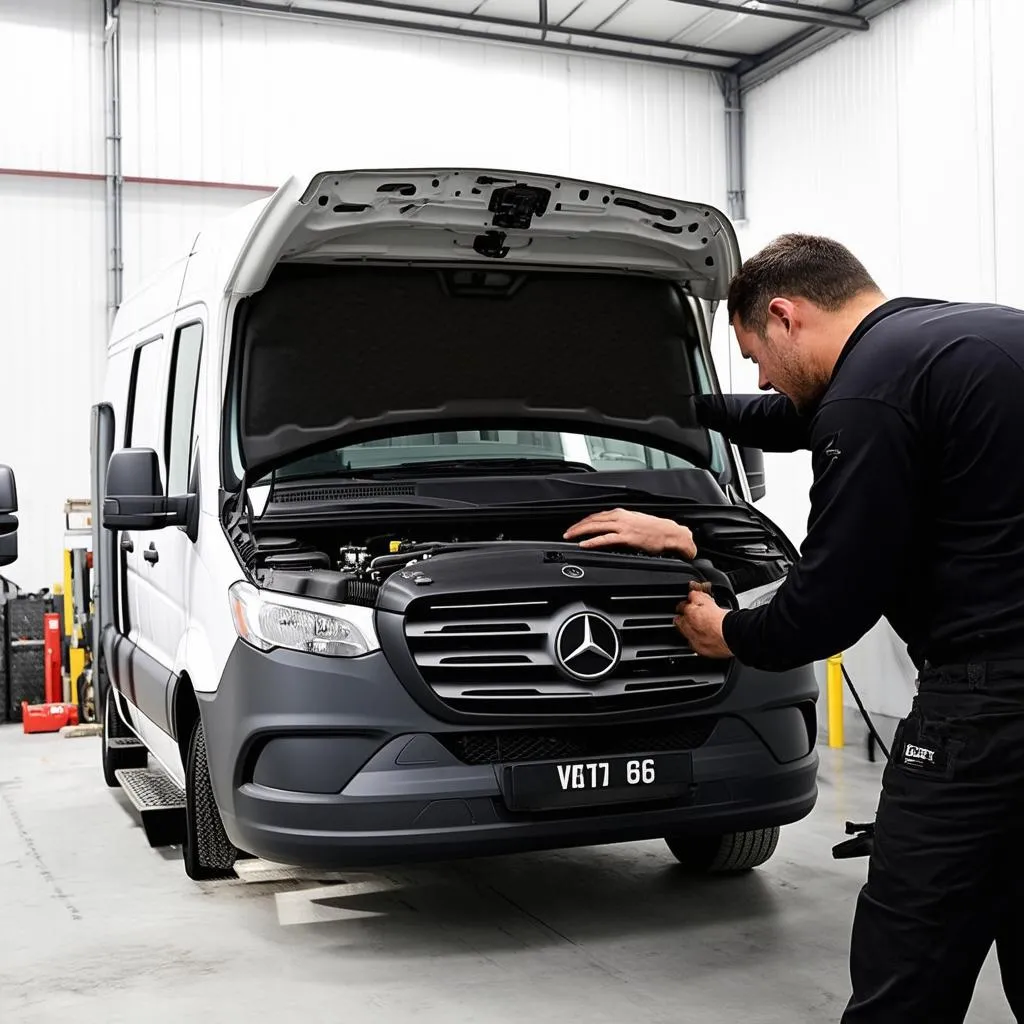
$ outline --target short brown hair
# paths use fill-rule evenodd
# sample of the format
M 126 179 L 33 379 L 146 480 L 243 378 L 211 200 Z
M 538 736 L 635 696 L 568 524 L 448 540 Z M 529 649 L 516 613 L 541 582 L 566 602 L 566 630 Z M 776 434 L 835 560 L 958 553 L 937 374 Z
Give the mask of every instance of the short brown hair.
M 844 246 L 830 238 L 791 233 L 780 236 L 744 263 L 731 282 L 728 297 L 728 314 L 730 323 L 737 317 L 745 329 L 763 333 L 768 319 L 768 305 L 777 296 L 802 297 L 827 311 L 835 311 L 857 296 L 867 291 L 878 291 L 877 285 L 861 262 Z

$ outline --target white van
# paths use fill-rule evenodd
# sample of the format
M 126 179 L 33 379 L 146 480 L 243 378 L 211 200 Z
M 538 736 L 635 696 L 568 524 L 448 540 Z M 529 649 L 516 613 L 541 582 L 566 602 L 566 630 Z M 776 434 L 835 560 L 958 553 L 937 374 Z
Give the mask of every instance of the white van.
M 672 625 L 674 608 L 693 580 L 712 583 L 720 603 L 735 606 L 762 600 L 782 581 L 796 554 L 780 531 L 750 504 L 764 486 L 747 478 L 740 452 L 697 424 L 691 396 L 719 390 L 709 352 L 708 325 L 740 258 L 731 224 L 713 207 L 552 176 L 467 169 L 327 172 L 299 178 L 199 235 L 190 250 L 121 307 L 111 336 L 104 400 L 93 413 L 93 506 L 103 510 L 96 552 L 105 774 L 145 812 L 182 811 L 185 870 L 195 879 L 230 872 L 238 856 L 257 855 L 284 864 L 337 867 L 665 837 L 676 856 L 693 870 L 749 870 L 772 855 L 780 826 L 806 816 L 816 800 L 816 683 L 811 669 L 772 675 L 695 655 Z M 586 551 L 561 539 L 567 527 L 591 512 L 622 505 L 683 521 L 694 530 L 702 558 L 695 562 L 623 551 Z

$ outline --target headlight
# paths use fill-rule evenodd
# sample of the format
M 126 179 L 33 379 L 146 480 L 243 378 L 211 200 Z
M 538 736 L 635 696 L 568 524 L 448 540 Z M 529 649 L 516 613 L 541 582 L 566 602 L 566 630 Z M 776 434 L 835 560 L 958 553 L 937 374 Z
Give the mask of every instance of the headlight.
M 355 657 L 380 648 L 373 624 L 373 609 L 354 606 L 339 606 L 261 590 L 245 582 L 238 582 L 229 588 L 230 606 L 235 627 L 240 639 L 261 650 L 282 648 L 332 657 Z
M 740 609 L 750 609 L 769 604 L 785 580 L 784 577 L 771 583 L 737 594 L 737 601 Z

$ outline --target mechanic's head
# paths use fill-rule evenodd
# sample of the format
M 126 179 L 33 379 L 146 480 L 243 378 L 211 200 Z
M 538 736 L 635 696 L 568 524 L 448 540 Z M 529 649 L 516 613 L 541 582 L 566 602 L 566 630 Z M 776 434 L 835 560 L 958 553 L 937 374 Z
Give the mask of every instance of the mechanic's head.
M 847 339 L 861 319 L 885 300 L 873 279 L 852 253 L 838 242 L 822 237 L 786 233 L 746 261 L 731 282 L 728 299 L 728 314 L 744 357 L 751 359 L 759 366 L 759 387 L 763 390 L 773 389 L 786 395 L 802 409 L 816 402 L 828 385 L 835 363 Z

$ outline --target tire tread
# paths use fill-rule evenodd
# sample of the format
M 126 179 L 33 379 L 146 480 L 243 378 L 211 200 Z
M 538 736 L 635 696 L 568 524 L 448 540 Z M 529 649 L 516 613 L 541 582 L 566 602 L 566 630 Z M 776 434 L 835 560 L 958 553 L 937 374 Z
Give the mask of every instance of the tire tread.
M 683 866 L 695 873 L 728 874 L 743 873 L 761 866 L 771 858 L 777 849 L 781 829 L 774 827 L 727 834 L 717 837 L 703 837 L 699 840 L 689 839 L 685 837 L 671 837 L 666 840 L 670 849 Z

